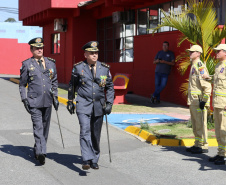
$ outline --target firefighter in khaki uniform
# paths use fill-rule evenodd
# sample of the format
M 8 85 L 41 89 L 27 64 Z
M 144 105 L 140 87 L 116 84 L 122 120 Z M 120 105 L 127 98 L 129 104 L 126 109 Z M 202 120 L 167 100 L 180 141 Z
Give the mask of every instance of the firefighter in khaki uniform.
M 216 56 L 219 61 L 215 68 L 214 80 L 213 97 L 213 103 L 214 111 L 213 116 L 214 114 L 215 127 L 215 131 L 216 137 L 218 144 L 218 152 L 216 156 L 214 157 L 210 157 L 208 161 L 213 162 L 217 165 L 224 165 L 225 163 L 226 151 L 226 44 L 220 44 L 217 48 L 213 48 L 217 51 L 217 56 Z
M 208 75 L 208 71 L 204 63 L 200 60 L 200 56 L 202 52 L 202 48 L 198 45 L 194 45 L 189 49 L 186 50 L 190 52 L 190 58 L 192 62 L 191 70 L 190 72 L 189 79 L 188 96 L 188 100 L 187 104 L 189 105 L 191 115 L 191 119 L 193 131 L 195 137 L 195 141 L 194 146 L 190 147 L 185 150 L 194 154 L 208 153 L 207 133 L 207 109 L 204 107 L 209 106 L 209 98 L 211 94 L 211 84 L 203 78 L 203 75 Z M 203 119 L 205 120 L 202 120 L 202 113 L 203 115 Z M 207 141 L 204 144 L 204 140 Z M 204 138 L 204 134 L 206 138 L 204 139 Z M 205 135 L 203 131 L 205 131 Z

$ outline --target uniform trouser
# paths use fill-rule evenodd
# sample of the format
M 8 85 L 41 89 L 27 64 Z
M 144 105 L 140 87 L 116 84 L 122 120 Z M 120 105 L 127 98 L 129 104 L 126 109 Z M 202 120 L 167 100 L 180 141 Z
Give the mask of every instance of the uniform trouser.
M 216 137 L 218 144 L 218 155 L 226 157 L 226 110 L 219 108 L 214 108 L 214 114 L 213 112 L 215 124 L 215 131 Z
M 190 109 L 191 119 L 193 131 L 195 138 L 195 142 L 194 146 L 199 147 L 203 149 L 208 149 L 208 145 L 207 140 L 208 136 L 207 127 L 207 112 L 206 108 L 202 111 L 201 110 L 199 107 L 199 105 L 190 105 L 189 107 Z M 204 143 L 204 131 L 205 129 L 205 137 L 206 143 Z M 205 120 L 202 120 L 202 113 L 203 111 L 203 119 Z M 203 128 L 204 126 L 204 129 Z
M 51 107 L 39 108 L 31 108 L 31 117 L 33 124 L 33 132 L 35 141 L 34 150 L 35 155 L 44 154 L 46 155 L 46 145 L 48 137 L 49 130 L 50 124 L 51 115 L 52 105 Z
M 99 116 L 95 117 L 92 113 L 92 115 L 88 115 L 81 113 L 77 113 L 78 119 L 79 119 L 80 129 L 80 144 L 83 161 L 87 161 L 90 160 L 94 163 L 98 163 L 99 158 L 100 154 L 100 145 L 99 147 L 100 142 L 101 130 L 103 122 L 103 116 Z

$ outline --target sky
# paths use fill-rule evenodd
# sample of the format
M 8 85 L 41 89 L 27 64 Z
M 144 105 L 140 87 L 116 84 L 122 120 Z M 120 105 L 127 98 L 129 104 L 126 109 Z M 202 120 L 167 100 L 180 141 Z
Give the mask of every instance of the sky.
M 18 14 L 8 13 L 4 11 L 1 10 L 1 7 L 16 8 L 18 9 L 18 1 L 20 0 L 0 0 L 0 22 L 4 22 L 5 20 L 9 18 L 14 18 L 17 22 L 18 20 Z

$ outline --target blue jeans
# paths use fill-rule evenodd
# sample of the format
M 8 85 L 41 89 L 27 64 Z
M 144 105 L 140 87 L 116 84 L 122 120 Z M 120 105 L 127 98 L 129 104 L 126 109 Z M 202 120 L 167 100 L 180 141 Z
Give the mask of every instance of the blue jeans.
M 160 100 L 160 94 L 161 92 L 165 87 L 167 83 L 168 79 L 168 74 L 161 73 L 157 72 L 155 72 L 155 92 L 153 94 L 154 98 L 155 96 L 157 100 Z

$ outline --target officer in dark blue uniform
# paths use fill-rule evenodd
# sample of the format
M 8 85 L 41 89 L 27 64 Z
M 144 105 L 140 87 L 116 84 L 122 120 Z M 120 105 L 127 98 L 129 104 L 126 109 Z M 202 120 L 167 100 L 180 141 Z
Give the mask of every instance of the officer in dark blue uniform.
M 30 50 L 33 56 L 30 58 L 22 62 L 22 66 L 20 70 L 20 79 L 19 88 L 22 101 L 27 111 L 31 114 L 31 118 L 33 123 L 33 132 L 35 141 L 34 150 L 35 157 L 42 165 L 45 164 L 46 150 L 46 145 L 49 131 L 50 121 L 51 116 L 52 104 L 57 111 L 59 104 L 57 96 L 58 94 L 57 86 L 58 88 L 57 74 L 55 60 L 50 58 L 43 57 L 43 46 L 44 46 L 42 38 L 35 38 L 30 40 L 28 44 L 30 45 Z M 26 87 L 28 84 L 28 90 L 26 94 Z M 53 96 L 56 96 L 55 101 L 53 101 Z
M 92 41 L 84 45 L 82 49 L 85 51 L 84 55 L 86 60 L 78 63 L 74 65 L 72 72 L 71 79 L 69 84 L 68 97 L 68 103 L 67 108 L 70 113 L 74 113 L 75 106 L 72 101 L 74 99 L 75 91 L 77 91 L 76 104 L 76 112 L 79 120 L 80 128 L 80 144 L 83 161 L 82 169 L 86 170 L 90 168 L 99 169 L 98 162 L 100 154 L 100 149 L 99 145 L 100 141 L 101 129 L 103 121 L 103 114 L 111 114 L 112 105 L 114 100 L 114 87 L 109 69 L 109 65 L 102 63 L 98 61 L 98 42 Z M 104 99 L 106 94 L 106 100 Z

